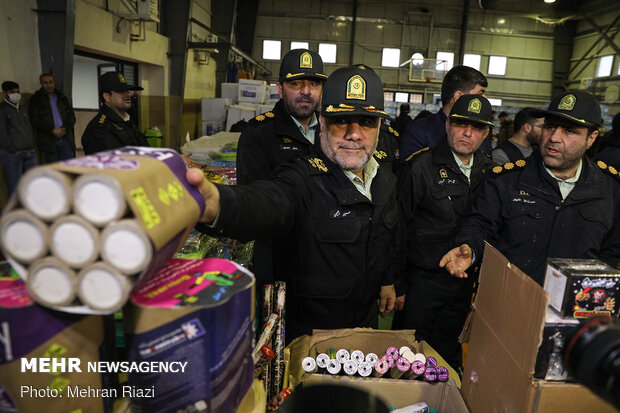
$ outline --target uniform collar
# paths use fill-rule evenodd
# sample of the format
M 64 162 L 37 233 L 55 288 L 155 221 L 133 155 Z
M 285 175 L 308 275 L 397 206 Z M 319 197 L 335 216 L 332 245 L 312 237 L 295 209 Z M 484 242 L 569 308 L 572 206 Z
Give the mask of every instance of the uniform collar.
M 275 116 L 274 133 L 275 135 L 288 137 L 299 143 L 302 143 L 306 145 L 310 145 L 310 143 L 299 129 L 298 126 L 291 115 L 285 109 L 282 99 L 280 99 L 274 107 L 273 111 Z M 315 129 L 315 142 L 318 142 L 318 136 Z

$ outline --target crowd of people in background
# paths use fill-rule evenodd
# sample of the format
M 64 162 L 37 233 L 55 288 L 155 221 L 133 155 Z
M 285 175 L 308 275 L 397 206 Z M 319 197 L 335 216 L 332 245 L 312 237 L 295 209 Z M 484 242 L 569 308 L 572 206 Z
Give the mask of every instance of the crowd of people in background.
M 524 107 L 511 119 L 507 112 L 499 113 L 499 130 L 486 93 L 492 87 L 482 73 L 468 66 L 454 66 L 444 77 L 441 88 L 441 107 L 435 114 L 424 110 L 412 116 L 410 104 L 401 103 L 398 117 L 392 120 L 384 110 L 382 81 L 370 67 L 362 64 L 338 69 L 327 77 L 319 53 L 296 48 L 282 58 L 277 86 L 280 99 L 272 110 L 247 122 L 239 139 L 237 162 L 239 185 L 231 187 L 210 184 L 187 156 L 188 180 L 202 191 L 207 206 L 198 228 L 209 234 L 256 241 L 253 260 L 259 295 L 263 284 L 279 280 L 287 282 L 287 340 L 319 328 L 376 327 L 378 317 L 396 309 L 393 328 L 415 328 L 417 338 L 428 341 L 457 371 L 462 371 L 461 350 L 457 338 L 470 306 L 485 241 L 492 244 L 540 284 L 546 257 L 598 258 L 616 267 L 620 260 L 620 189 L 616 165 L 620 166 L 620 114 L 614 117 L 611 130 L 601 135 L 601 106 L 588 91 L 569 91 L 556 95 L 545 110 Z M 75 115 L 69 99 L 56 88 L 53 74 L 40 75 L 41 87 L 23 108 L 19 85 L 11 80 L 2 83 L 4 99 L 0 105 L 0 158 L 10 194 L 16 189 L 20 176 L 35 165 L 75 158 Z M 149 145 L 128 113 L 133 92 L 143 88 L 127 84 L 122 74 L 110 71 L 99 78 L 101 108 L 80 138 L 86 155 L 127 145 Z

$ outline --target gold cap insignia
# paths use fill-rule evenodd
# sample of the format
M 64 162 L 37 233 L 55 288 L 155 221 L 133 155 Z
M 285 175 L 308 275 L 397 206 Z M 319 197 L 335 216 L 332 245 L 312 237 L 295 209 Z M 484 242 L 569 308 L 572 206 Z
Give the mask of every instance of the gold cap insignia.
M 576 102 L 576 97 L 572 94 L 570 94 L 563 97 L 558 105 L 558 110 L 563 110 L 572 111 L 574 107 Z
M 520 167 L 524 167 L 526 165 L 526 161 L 524 160 L 517 160 L 515 163 L 516 166 Z
M 617 175 L 618 173 L 618 171 L 612 166 L 608 166 L 608 171 L 614 175 Z
M 469 103 L 468 108 L 468 112 L 477 113 L 475 114 L 480 114 L 481 110 L 481 101 L 477 98 L 473 98 Z
M 255 119 L 258 121 L 263 121 L 265 120 L 265 116 L 261 114 L 261 115 L 256 116 Z
M 607 164 L 604 162 L 599 160 L 598 162 L 597 160 L 597 166 L 602 169 L 606 169 L 607 168 Z
M 328 170 L 328 168 L 327 168 L 322 160 L 318 158 L 310 158 L 309 161 L 310 164 L 315 168 L 323 172 L 327 172 Z
M 309 52 L 305 52 L 301 54 L 300 59 L 299 67 L 302 68 L 312 68 L 313 66 L 313 62 L 311 54 Z
M 346 99 L 366 100 L 366 83 L 364 79 L 359 75 L 354 75 L 348 80 L 347 84 L 346 95 Z
M 515 165 L 511 162 L 509 162 L 503 165 L 503 167 L 504 169 L 509 170 L 513 169 Z
M 495 174 L 500 173 L 503 171 L 503 170 L 502 166 L 495 166 L 492 170 L 492 172 L 497 173 Z
M 387 153 L 383 151 L 380 151 L 376 150 L 373 155 L 379 159 L 383 159 L 387 157 Z
M 448 175 L 446 170 L 444 169 L 440 169 L 439 172 L 441 178 L 448 178 Z
M 118 73 L 118 76 L 119 80 L 122 84 L 126 84 L 127 83 L 125 78 L 123 74 L 122 73 Z
M 267 112 L 263 114 L 265 115 L 265 116 L 269 118 L 272 118 L 276 115 L 272 112 Z

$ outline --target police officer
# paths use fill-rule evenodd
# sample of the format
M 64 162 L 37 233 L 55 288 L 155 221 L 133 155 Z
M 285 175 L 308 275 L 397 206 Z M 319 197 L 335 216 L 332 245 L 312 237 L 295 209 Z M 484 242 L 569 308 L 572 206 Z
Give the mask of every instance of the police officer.
M 461 348 L 458 339 L 466 317 L 473 292 L 471 280 L 452 277 L 446 270 L 439 267 L 438 262 L 451 244 L 454 229 L 494 164 L 491 158 L 479 149 L 491 127 L 491 106 L 488 100 L 480 95 L 467 94 L 460 97 L 453 106 L 445 123 L 447 134 L 433 149 L 426 148 L 415 153 L 408 162 L 399 184 L 400 202 L 407 234 L 406 297 L 403 311 L 396 314 L 395 323 L 399 328 L 416 329 L 416 339 L 428 341 L 457 371 L 462 370 Z
M 309 153 L 310 147 L 314 142 L 318 124 L 316 113 L 320 103 L 323 84 L 327 77 L 323 72 L 323 63 L 319 53 L 306 49 L 295 49 L 290 51 L 283 57 L 279 72 L 279 81 L 276 86 L 280 97 L 272 111 L 257 116 L 249 122 L 249 127 L 240 135 L 237 151 L 237 183 L 244 184 L 260 179 L 269 179 L 275 168 L 282 164 Z
M 141 86 L 128 85 L 122 73 L 114 72 L 107 72 L 99 77 L 99 88 L 102 105 L 100 110 L 87 126 L 82 136 L 81 141 L 86 155 L 102 151 L 109 150 L 125 146 L 149 146 L 145 136 L 140 132 L 128 113 L 131 107 L 133 91 L 144 90 Z
M 200 188 L 207 202 L 202 221 L 210 224 L 212 232 L 242 240 L 258 238 L 278 238 L 283 248 L 274 257 L 276 279 L 287 281 L 286 325 L 287 341 L 318 328 L 329 329 L 377 325 L 377 313 L 386 314 L 393 308 L 395 299 L 393 266 L 389 264 L 397 243 L 396 233 L 399 217 L 394 175 L 374 159 L 381 119 L 389 117 L 383 109 L 383 87 L 376 73 L 354 67 L 337 69 L 328 79 L 324 88 L 320 121 L 320 144 L 313 147 L 316 151 L 278 169 L 271 180 L 261 180 L 248 185 L 217 186 L 207 182 L 199 171 L 190 168 L 187 175 L 189 181 Z
M 602 162 L 594 164 L 584 154 L 597 137 L 601 116 L 600 105 L 588 91 L 569 91 L 554 97 L 546 111 L 533 112 L 533 116 L 545 117 L 539 151 L 528 158 L 494 167 L 491 176 L 486 181 L 472 208 L 456 231 L 455 244 L 459 246 L 451 250 L 441 259 L 440 265 L 457 277 L 466 277 L 467 268 L 482 257 L 485 239 L 492 244 L 512 262 L 542 286 L 548 257 L 571 258 L 598 258 L 615 267 L 620 259 L 620 188 L 617 168 Z

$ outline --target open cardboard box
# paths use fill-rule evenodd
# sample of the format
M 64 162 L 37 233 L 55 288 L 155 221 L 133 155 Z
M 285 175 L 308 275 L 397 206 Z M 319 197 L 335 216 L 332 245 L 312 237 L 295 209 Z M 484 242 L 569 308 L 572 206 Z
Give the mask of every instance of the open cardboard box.
M 474 304 L 474 314 L 465 330 L 469 337 L 469 348 L 463 378 L 462 392 L 470 408 L 476 413 L 495 412 L 536 413 L 605 412 L 618 412 L 615 408 L 580 384 L 533 380 L 534 369 L 538 348 L 541 344 L 545 313 L 548 302 L 548 296 L 541 286 L 512 264 L 498 251 L 487 244 L 484 255 L 480 276 L 478 292 Z
M 459 413 L 470 413 L 457 387 L 460 383 L 457 375 L 430 345 L 423 341 L 415 342 L 414 330 L 401 330 L 395 331 L 377 330 L 366 328 L 336 330 L 315 330 L 312 336 L 304 336 L 296 339 L 289 346 L 290 354 L 289 377 L 291 386 L 302 383 L 306 385 L 321 384 L 338 384 L 356 387 L 378 396 L 383 399 L 386 405 L 399 408 L 424 401 L 431 407 L 437 408 L 440 412 Z M 450 381 L 446 383 L 429 383 L 419 380 L 414 380 L 383 378 L 364 378 L 356 376 L 345 376 L 341 375 L 333 376 L 326 374 L 309 374 L 304 372 L 301 367 L 302 358 L 315 355 L 315 347 L 319 352 L 324 352 L 331 347 L 336 348 L 359 349 L 365 353 L 374 352 L 380 356 L 390 346 L 398 347 L 408 345 L 413 350 L 437 358 L 439 365 L 447 366 L 450 373 Z

